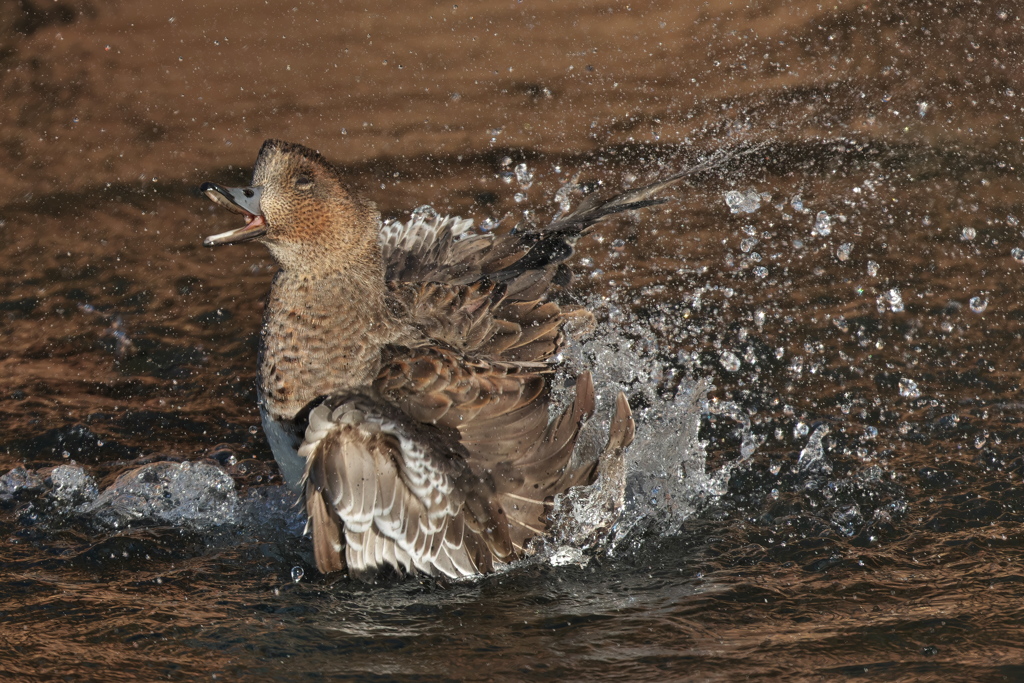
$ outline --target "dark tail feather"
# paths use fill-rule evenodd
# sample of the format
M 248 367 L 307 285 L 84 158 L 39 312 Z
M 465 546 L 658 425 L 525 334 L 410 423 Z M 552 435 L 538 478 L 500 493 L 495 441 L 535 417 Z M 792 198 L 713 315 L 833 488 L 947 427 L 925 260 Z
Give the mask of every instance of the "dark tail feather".
M 520 239 L 528 243 L 531 239 L 537 241 L 522 258 L 489 276 L 493 280 L 507 282 L 531 270 L 538 270 L 562 263 L 572 255 L 575 242 L 593 226 L 610 215 L 665 204 L 669 199 L 654 196 L 677 183 L 696 174 L 718 168 L 737 158 L 755 153 L 765 147 L 766 143 L 752 145 L 719 152 L 700 162 L 669 176 L 639 188 L 627 191 L 603 202 L 593 195 L 586 197 L 572 213 L 557 219 L 541 229 L 520 233 Z

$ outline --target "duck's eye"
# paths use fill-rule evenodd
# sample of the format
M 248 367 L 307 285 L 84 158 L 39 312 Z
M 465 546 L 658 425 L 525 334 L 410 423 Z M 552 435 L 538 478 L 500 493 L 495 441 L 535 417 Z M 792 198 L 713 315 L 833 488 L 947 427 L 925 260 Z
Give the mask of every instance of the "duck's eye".
M 310 188 L 313 184 L 313 178 L 307 175 L 300 175 L 296 177 L 295 182 L 296 187 L 302 189 L 306 189 Z

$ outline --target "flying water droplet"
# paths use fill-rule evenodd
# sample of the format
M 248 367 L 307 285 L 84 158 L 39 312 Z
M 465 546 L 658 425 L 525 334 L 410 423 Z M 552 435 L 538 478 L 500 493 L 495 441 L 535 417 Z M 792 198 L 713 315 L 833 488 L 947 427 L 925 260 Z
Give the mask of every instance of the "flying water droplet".
M 824 211 L 819 211 L 816 216 L 812 234 L 820 235 L 824 237 L 830 235 L 832 230 L 832 220 L 828 213 Z
M 843 261 L 848 260 L 853 249 L 853 245 L 850 243 L 842 243 L 837 249 L 836 253 L 838 260 Z
M 302 567 L 298 566 L 294 566 L 291 570 L 291 578 L 294 583 L 300 582 L 304 576 L 304 571 Z
M 801 450 L 798 459 L 797 466 L 799 470 L 804 471 L 815 469 L 824 469 L 822 466 L 826 464 L 822 440 L 830 431 L 828 425 L 824 424 L 820 424 L 809 437 L 805 448 Z
M 971 241 L 975 239 L 976 235 L 976 230 L 971 227 L 964 227 L 961 232 L 960 237 L 962 241 Z
M 981 296 L 974 296 L 969 301 L 969 306 L 972 311 L 977 314 L 984 313 L 988 305 L 988 299 Z
M 879 266 L 874 260 L 869 260 L 867 263 L 867 272 L 870 277 L 877 277 L 879 270 Z
M 755 189 L 751 188 L 745 192 L 735 191 L 736 190 L 726 192 L 724 196 L 725 201 L 733 214 L 740 213 L 752 213 L 758 210 L 761 205 L 761 196 Z
M 528 189 L 532 186 L 534 175 L 532 171 L 530 171 L 526 163 L 520 163 L 515 168 L 515 176 L 518 182 L 523 189 Z
M 578 172 L 574 177 L 560 187 L 556 193 L 554 198 L 559 208 L 560 213 L 568 212 L 572 207 L 572 196 L 579 188 L 577 182 L 579 178 Z
M 720 363 L 724 369 L 730 372 L 737 372 L 741 367 L 741 361 L 733 352 L 726 350 L 721 353 L 720 358 Z
M 423 222 L 428 222 L 434 220 L 438 217 L 437 211 L 429 205 L 422 205 L 411 211 L 411 218 L 415 220 L 419 220 Z
M 895 313 L 902 313 L 904 310 L 904 305 L 900 290 L 897 288 L 890 288 L 885 294 L 885 298 L 891 311 Z
M 915 381 L 908 378 L 901 378 L 899 381 L 899 392 L 901 396 L 912 399 L 920 397 L 920 391 Z

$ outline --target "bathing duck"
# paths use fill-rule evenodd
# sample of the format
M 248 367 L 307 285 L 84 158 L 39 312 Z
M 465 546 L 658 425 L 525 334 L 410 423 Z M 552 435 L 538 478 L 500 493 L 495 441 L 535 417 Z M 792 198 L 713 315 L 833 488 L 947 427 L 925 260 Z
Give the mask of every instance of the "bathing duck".
M 553 295 L 570 283 L 565 262 L 578 238 L 607 215 L 661 203 L 653 195 L 685 173 L 599 203 L 589 195 L 576 210 L 539 229 L 470 230 L 470 221 L 420 213 L 407 223 L 382 222 L 375 205 L 348 187 L 342 172 L 311 148 L 270 139 L 260 148 L 251 187 L 229 188 L 206 182 L 201 189 L 216 204 L 245 218 L 243 227 L 205 238 L 207 247 L 256 240 L 267 246 L 280 268 L 273 280 L 262 327 L 258 379 L 259 409 L 268 441 L 285 480 L 304 500 L 318 570 L 325 573 L 346 570 L 353 576 L 372 580 L 383 568 L 460 578 L 486 572 L 527 554 L 531 541 L 549 533 L 552 500 L 572 488 L 591 486 L 602 469 L 622 470 L 622 451 L 633 439 L 634 425 L 625 395 L 617 396 L 606 449 L 583 463 L 572 455 L 582 423 L 595 410 L 594 386 L 587 371 L 575 378 L 575 395 L 562 412 L 551 419 L 554 360 L 571 329 L 586 327 L 594 318 L 584 308 L 556 304 Z

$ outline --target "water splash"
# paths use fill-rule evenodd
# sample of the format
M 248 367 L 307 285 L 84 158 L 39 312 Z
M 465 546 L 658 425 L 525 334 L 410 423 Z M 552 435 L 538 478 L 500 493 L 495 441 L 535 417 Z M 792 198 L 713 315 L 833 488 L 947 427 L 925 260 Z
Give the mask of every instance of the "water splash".
M 625 451 L 622 471 L 603 472 L 593 488 L 577 489 L 556 498 L 552 518 L 555 539 L 544 547 L 544 555 L 551 563 L 582 563 L 577 549 L 613 554 L 628 538 L 632 548 L 643 536 L 672 534 L 707 501 L 724 494 L 734 462 L 712 473 L 706 472 L 706 444 L 698 438 L 702 417 L 709 412 L 707 393 L 712 387 L 707 379 L 682 379 L 673 392 L 659 392 L 653 379 L 668 374 L 656 348 L 650 345 L 650 334 L 639 325 L 621 330 L 604 330 L 599 338 L 570 344 L 564 355 L 564 371 L 570 377 L 588 367 L 593 375 L 598 406 L 593 417 L 582 428 L 578 442 L 578 453 L 592 456 L 604 448 L 613 402 L 620 391 L 632 397 L 632 404 L 646 406 L 635 410 L 636 438 Z M 741 458 L 745 459 L 756 447 L 746 418 Z M 745 418 L 738 406 L 734 412 L 721 403 L 718 408 L 730 416 L 735 412 Z M 556 395 L 556 401 L 566 403 L 568 394 Z
M 203 529 L 235 522 L 238 500 L 233 481 L 227 473 L 212 464 L 201 462 L 159 462 L 140 467 L 125 473 L 93 500 L 79 508 L 80 513 L 91 517 L 103 526 L 117 529 L 140 524 L 165 524 Z
M 798 471 L 805 472 L 821 471 L 827 473 L 831 471 L 831 467 L 824 453 L 823 440 L 830 430 L 829 426 L 825 424 L 819 424 L 809 437 L 806 445 L 800 452 L 797 463 Z

